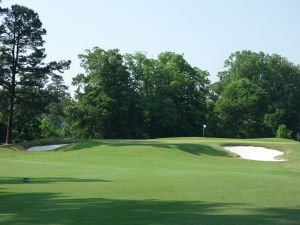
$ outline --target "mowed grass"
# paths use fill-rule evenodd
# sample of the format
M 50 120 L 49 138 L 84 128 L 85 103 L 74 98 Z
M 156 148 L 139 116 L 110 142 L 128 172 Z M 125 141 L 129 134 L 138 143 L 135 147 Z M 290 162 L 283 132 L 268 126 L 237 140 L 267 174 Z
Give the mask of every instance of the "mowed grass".
M 291 225 L 300 224 L 300 146 L 299 142 L 277 139 L 256 139 L 246 140 L 203 138 L 167 138 L 148 140 L 92 140 L 80 141 L 53 152 L 31 152 L 17 151 L 0 147 L 0 224 L 90 224 L 113 225 Z M 286 162 L 263 162 L 240 159 L 223 150 L 221 145 L 236 145 L 262 146 L 284 151 Z M 31 183 L 22 183 L 22 177 L 31 177 Z

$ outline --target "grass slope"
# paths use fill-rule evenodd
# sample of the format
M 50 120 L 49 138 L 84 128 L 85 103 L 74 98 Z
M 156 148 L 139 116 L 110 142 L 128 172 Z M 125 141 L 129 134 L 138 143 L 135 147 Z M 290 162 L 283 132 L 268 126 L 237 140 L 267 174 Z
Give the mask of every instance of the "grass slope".
M 57 151 L 49 152 L 31 152 L 17 151 L 0 147 L 0 224 L 81 224 L 124 225 L 260 225 L 293 225 L 300 224 L 300 144 L 293 141 L 273 139 L 261 139 L 243 140 L 204 138 L 167 138 L 150 140 L 90 140 L 72 144 Z M 262 146 L 285 151 L 288 162 L 264 162 L 245 160 L 235 157 L 224 151 L 221 146 L 232 144 Z M 31 183 L 22 183 L 21 177 L 31 177 Z

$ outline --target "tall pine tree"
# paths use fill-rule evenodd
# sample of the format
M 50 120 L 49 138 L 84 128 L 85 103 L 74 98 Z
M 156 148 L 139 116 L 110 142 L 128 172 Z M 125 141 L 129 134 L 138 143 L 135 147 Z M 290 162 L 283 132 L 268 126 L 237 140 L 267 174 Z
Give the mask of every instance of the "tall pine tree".
M 8 119 L 7 124 L 6 143 L 11 144 L 13 139 L 12 132 L 14 121 L 14 113 L 16 101 L 19 94 L 24 95 L 28 90 L 35 89 L 37 92 L 42 89 L 47 82 L 49 77 L 55 73 L 55 71 L 62 72 L 68 68 L 70 64 L 70 61 L 65 61 L 45 63 L 44 60 L 46 57 L 45 50 L 43 47 L 44 43 L 43 36 L 46 35 L 46 30 L 44 29 L 37 13 L 26 7 L 18 5 L 14 5 L 9 9 L 2 9 L 1 17 L 0 36 L 0 87 L 2 87 L 6 99 Z

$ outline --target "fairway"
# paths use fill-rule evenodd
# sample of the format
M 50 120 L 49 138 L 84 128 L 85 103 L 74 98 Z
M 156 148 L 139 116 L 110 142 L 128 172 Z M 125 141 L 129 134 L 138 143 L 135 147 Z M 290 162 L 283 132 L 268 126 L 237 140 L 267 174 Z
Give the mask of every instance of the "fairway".
M 83 140 L 51 152 L 29 152 L 0 148 L 0 224 L 40 224 L 45 225 L 56 224 L 149 225 L 300 225 L 300 144 L 294 141 L 279 139 L 245 139 L 187 138 L 163 138 L 147 140 Z M 287 153 L 281 158 L 288 160 L 281 162 L 267 162 L 246 160 L 235 156 L 222 148 L 223 145 L 244 145 L 259 146 L 279 150 Z M 31 177 L 31 183 L 22 183 L 22 177 Z

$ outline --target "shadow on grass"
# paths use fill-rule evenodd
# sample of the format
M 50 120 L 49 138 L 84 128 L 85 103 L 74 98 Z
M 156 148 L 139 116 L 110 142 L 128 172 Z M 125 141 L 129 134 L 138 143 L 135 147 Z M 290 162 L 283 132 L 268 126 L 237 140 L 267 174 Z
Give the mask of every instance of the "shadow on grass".
M 101 145 L 102 143 L 99 141 L 92 141 L 88 140 L 86 141 L 79 141 L 79 142 L 68 145 L 60 149 L 57 149 L 57 151 L 69 151 L 80 150 L 84 149 L 97 147 Z
M 211 147 L 211 146 L 196 144 L 178 144 L 174 146 L 176 146 L 181 150 L 192 154 L 199 155 L 203 154 L 213 156 L 219 156 L 230 157 L 230 154 L 229 154 L 225 151 Z
M 277 225 L 281 224 L 290 225 L 295 225 L 300 223 L 300 209 L 278 208 L 269 208 L 257 209 L 249 208 L 244 204 L 212 203 L 189 201 L 170 201 L 148 200 L 124 200 L 97 198 L 92 198 L 76 199 L 62 196 L 56 193 L 5 193 L 1 192 L 0 197 L 1 202 L 0 209 L 0 224 L 24 224 L 22 225 L 37 224 L 43 225 L 50 224 L 83 224 L 87 225 L 91 224 L 116 225 L 215 225 Z M 242 214 L 237 212 L 241 207 L 246 211 Z
M 146 146 L 164 149 L 178 149 L 187 153 L 193 154 L 196 155 L 203 155 L 216 156 L 231 157 L 231 156 L 228 152 L 224 151 L 221 149 L 214 148 L 210 146 L 206 145 L 198 144 L 173 144 L 149 143 L 146 144 L 142 143 L 106 143 L 105 145 L 111 146 L 114 147 L 122 147 L 126 146 L 126 147 L 130 146 L 137 147 L 141 146 L 142 147 Z
M 120 147 L 135 147 L 133 148 L 139 147 L 143 148 L 144 147 L 152 147 L 164 149 L 178 149 L 185 152 L 196 155 L 205 155 L 216 156 L 231 157 L 231 155 L 227 152 L 221 149 L 214 148 L 210 146 L 206 145 L 198 144 L 168 144 L 156 142 L 148 142 L 125 140 L 121 141 L 119 140 L 113 141 L 115 140 L 105 141 L 103 142 L 95 140 L 96 141 L 84 141 L 76 143 L 70 145 L 65 147 L 57 151 L 68 151 L 79 150 L 88 148 L 92 148 L 101 146 Z
M 47 177 L 45 178 L 30 178 L 30 183 L 28 184 L 45 184 L 49 183 L 66 182 L 72 182 L 76 183 L 78 182 L 82 183 L 89 182 L 112 182 L 108 180 L 96 179 L 87 179 L 81 178 L 63 177 L 57 177 L 53 178 Z M 3 184 L 16 184 L 23 183 L 23 178 L 19 177 L 4 177 L 0 178 L 0 185 Z

